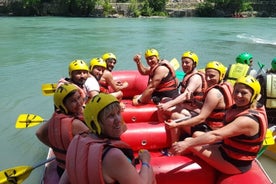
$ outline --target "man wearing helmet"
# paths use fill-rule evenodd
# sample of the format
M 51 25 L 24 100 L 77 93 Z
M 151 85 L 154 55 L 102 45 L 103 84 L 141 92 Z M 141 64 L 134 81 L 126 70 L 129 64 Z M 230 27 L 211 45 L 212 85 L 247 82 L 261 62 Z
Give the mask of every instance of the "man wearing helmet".
M 208 86 L 208 88 L 204 96 L 204 102 L 199 115 L 193 117 L 189 119 L 176 123 L 175 121 L 165 122 L 171 129 L 175 128 L 183 130 L 191 136 L 195 131 L 201 131 L 205 132 L 217 129 L 223 127 L 223 120 L 225 115 L 225 111 L 230 108 L 233 104 L 232 94 L 233 88 L 231 84 L 223 81 L 226 71 L 226 67 L 221 63 L 217 61 L 210 61 L 205 68 L 205 76 Z M 179 140 L 178 131 L 174 132 L 171 132 L 171 135 L 175 135 L 177 139 L 173 139 L 172 143 Z
M 174 119 L 178 119 L 183 117 L 184 114 L 187 117 L 191 117 L 197 115 L 199 113 L 203 103 L 203 98 L 205 91 L 207 88 L 207 84 L 205 79 L 205 75 L 202 71 L 197 71 L 196 67 L 198 64 L 198 57 L 193 51 L 187 51 L 182 54 L 182 68 L 185 74 L 182 82 L 180 84 L 181 88 L 180 92 L 182 93 L 178 97 L 172 100 L 168 100 L 168 101 L 164 103 L 160 103 L 158 106 L 159 118 L 161 122 L 169 118 Z
M 89 76 L 85 83 L 85 85 L 87 89 L 89 92 L 89 99 L 91 99 L 98 94 L 99 94 L 100 90 L 99 80 L 100 80 L 102 76 L 104 71 L 106 68 L 106 63 L 101 59 L 103 58 L 93 58 L 90 60 L 89 71 Z
M 102 59 L 105 61 L 107 66 L 100 81 L 99 80 L 101 92 L 108 93 L 112 94 L 114 96 L 119 100 L 121 100 L 123 97 L 123 93 L 121 90 L 128 87 L 128 82 L 114 81 L 111 71 L 112 72 L 117 61 L 117 60 L 116 56 L 112 53 L 105 53 L 104 55 L 103 53 Z M 108 88 L 111 87 L 111 90 Z
M 73 60 L 69 65 L 69 74 L 70 78 L 63 78 L 58 81 L 58 86 L 60 86 L 62 84 L 71 83 L 75 85 L 81 90 L 81 94 L 84 100 L 84 104 L 86 103 L 89 95 L 87 90 L 84 84 L 86 81 L 88 77 L 88 67 L 85 61 L 77 59 L 78 60 Z
M 80 89 L 74 85 L 70 83 L 62 84 L 57 88 L 54 94 L 54 103 L 56 110 L 53 114 L 50 120 L 45 123 L 36 131 L 36 135 L 39 140 L 46 145 L 52 148 L 55 154 L 58 165 L 57 168 L 58 175 L 61 176 L 65 168 L 66 162 L 66 152 L 69 144 L 75 135 L 89 131 L 88 127 L 84 124 L 82 115 L 83 111 L 82 104 L 83 106 L 83 99 L 81 96 Z
M 236 63 L 234 64 L 229 65 L 226 75 L 225 79 L 229 82 L 234 85 L 235 82 L 239 77 L 249 75 L 250 75 L 256 78 L 257 74 L 256 70 L 253 69 L 253 56 L 250 54 L 246 52 L 245 52 L 243 53 L 242 53 L 236 57 Z
M 169 63 L 168 61 L 159 59 L 159 54 L 157 50 L 155 49 L 148 49 L 145 53 L 145 58 L 149 66 L 147 67 L 142 64 L 141 60 L 141 56 L 140 54 L 136 54 L 133 59 L 137 66 L 139 72 L 143 75 L 149 75 L 149 79 L 147 87 L 141 95 L 138 95 L 133 98 L 133 105 L 146 104 L 153 100 L 154 103 L 159 103 L 163 97 L 167 97 L 174 98 L 178 96 L 178 93 L 177 88 L 178 82 L 173 68 Z
M 60 183 L 85 184 L 96 183 L 94 184 L 117 183 L 124 184 L 137 183 L 154 184 L 155 180 L 152 168 L 150 165 L 150 153 L 146 150 L 140 150 L 138 153 L 138 158 L 141 162 L 141 169 L 138 174 L 134 165 L 134 157 L 132 149 L 124 142 L 120 140 L 120 137 L 123 132 L 123 119 L 121 113 L 121 109 L 118 99 L 109 94 L 101 93 L 94 97 L 87 105 L 84 111 L 85 124 L 88 126 L 92 133 L 79 135 L 75 136 L 69 146 L 66 158 L 67 163 L 66 166 L 66 170 L 60 182 Z M 82 168 L 81 172 L 78 168 Z
M 182 154 L 186 151 L 190 151 L 202 159 L 221 172 L 227 174 L 238 174 L 246 172 L 251 168 L 252 163 L 256 157 L 262 146 L 262 143 L 265 137 L 267 126 L 267 118 L 264 106 L 257 103 L 260 93 L 261 87 L 258 81 L 253 76 L 245 76 L 247 77 L 242 77 L 237 80 L 234 86 L 233 97 L 235 104 L 226 112 L 225 119 L 225 126 L 215 130 L 204 133 L 200 133 L 191 137 L 187 138 L 183 141 L 180 141 L 173 144 L 172 149 L 174 154 Z
M 276 58 L 274 58 L 271 62 L 271 69 L 266 71 L 266 72 L 263 71 L 257 78 L 262 85 L 263 87 L 261 92 L 262 96 L 260 102 L 265 105 L 268 118 L 268 122 L 276 125 L 276 81 Z

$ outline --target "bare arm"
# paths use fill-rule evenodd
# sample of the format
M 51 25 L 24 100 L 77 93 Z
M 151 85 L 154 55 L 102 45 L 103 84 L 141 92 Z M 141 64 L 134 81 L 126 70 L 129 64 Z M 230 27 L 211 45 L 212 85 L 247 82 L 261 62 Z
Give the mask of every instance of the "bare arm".
M 148 168 L 147 166 L 142 166 L 141 169 L 140 173 L 137 173 L 136 169 L 122 152 L 122 151 L 116 148 L 111 148 L 107 153 L 102 163 L 102 167 L 104 179 L 106 183 L 112 183 L 116 181 L 117 181 L 121 184 L 127 184 L 131 183 L 136 184 L 151 184 L 153 179 L 153 172 L 151 167 Z M 145 162 L 149 163 L 150 157 L 148 157 L 148 159 L 144 158 L 143 162 Z
M 107 70 L 106 69 L 102 77 L 103 78 L 104 78 L 109 86 L 115 91 L 119 91 L 127 87 L 128 85 L 128 83 L 126 82 L 118 82 L 114 81 L 113 76 L 111 72 Z
M 153 77 L 148 84 L 147 87 L 142 94 L 141 98 L 140 96 L 140 101 L 143 103 L 148 103 L 146 102 L 150 101 L 152 94 L 160 83 L 163 78 L 169 73 L 169 69 L 167 67 L 163 66 L 159 66 L 155 71 Z
M 167 124 L 172 127 L 192 126 L 199 124 L 205 121 L 212 112 L 215 108 L 216 109 L 219 103 L 219 102 L 223 100 L 223 96 L 219 90 L 214 88 L 210 90 L 206 96 L 203 106 L 199 114 L 199 115 L 187 120 L 179 122 L 180 123 L 175 123 L 175 121 L 168 122 L 164 122 Z
M 246 116 L 242 116 L 237 118 L 232 122 L 225 126 L 219 129 L 202 134 L 200 136 L 193 138 L 189 138 L 179 142 L 173 144 L 173 149 L 176 153 L 180 153 L 190 148 L 207 144 L 212 144 L 222 140 L 226 138 L 232 137 L 244 134 L 244 135 L 251 136 L 255 135 L 258 131 L 259 130 L 259 126 L 257 122 L 251 118 Z
M 174 99 L 167 102 L 163 104 L 161 104 L 163 109 L 164 110 L 168 110 L 169 108 L 174 106 L 185 101 L 186 100 L 190 99 L 193 92 L 195 92 L 199 87 L 200 89 L 202 85 L 202 81 L 200 76 L 198 75 L 193 75 L 189 80 L 189 82 L 184 92 L 179 95 L 179 96 Z
M 141 56 L 140 54 L 136 54 L 133 59 L 134 61 L 137 65 L 138 70 L 140 74 L 144 75 L 148 75 L 150 71 L 150 67 L 148 67 L 144 66 L 141 60 Z
M 49 122 L 45 122 L 47 123 L 42 124 L 36 132 L 36 135 L 37 137 L 41 142 L 49 147 L 50 147 L 50 143 L 48 137 L 48 126 Z
M 89 128 L 81 121 L 78 119 L 74 119 L 72 123 L 72 131 L 73 135 L 75 135 L 86 132 L 89 132 Z

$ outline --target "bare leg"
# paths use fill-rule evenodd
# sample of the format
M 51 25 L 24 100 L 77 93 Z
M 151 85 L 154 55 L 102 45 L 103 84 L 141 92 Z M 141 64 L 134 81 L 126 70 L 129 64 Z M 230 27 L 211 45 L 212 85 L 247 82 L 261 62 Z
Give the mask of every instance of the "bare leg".
M 190 150 L 196 155 L 218 170 L 223 173 L 228 174 L 238 174 L 242 172 L 233 165 L 227 161 L 223 159 L 221 153 L 218 148 L 219 148 L 220 145 L 216 144 L 217 145 L 212 145 L 198 146 L 188 149 Z

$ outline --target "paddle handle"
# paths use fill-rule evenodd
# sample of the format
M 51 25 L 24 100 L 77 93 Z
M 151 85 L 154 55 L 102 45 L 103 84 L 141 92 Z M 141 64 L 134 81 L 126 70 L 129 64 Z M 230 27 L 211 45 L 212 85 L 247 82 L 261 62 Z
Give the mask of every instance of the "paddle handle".
M 190 117 L 183 117 L 185 118 L 181 118 L 174 120 L 177 124 L 178 123 L 185 120 L 190 119 Z
M 35 169 L 43 165 L 44 165 L 49 162 L 53 161 L 55 158 L 56 157 L 52 157 L 48 159 L 40 163 L 39 163 L 32 168 Z

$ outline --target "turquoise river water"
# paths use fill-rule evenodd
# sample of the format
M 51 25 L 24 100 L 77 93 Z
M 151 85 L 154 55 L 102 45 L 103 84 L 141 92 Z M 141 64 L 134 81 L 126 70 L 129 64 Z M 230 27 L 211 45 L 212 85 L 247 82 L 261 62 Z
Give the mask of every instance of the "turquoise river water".
M 255 67 L 258 71 L 257 61 L 265 64 L 265 68 L 269 68 L 271 59 L 276 57 L 276 39 L 275 35 L 276 19 L 272 18 L 246 18 L 242 19 L 228 18 L 149 18 L 131 19 L 127 18 L 115 19 L 75 18 L 43 17 L 0 17 L 0 78 L 1 82 L 0 93 L 0 170 L 20 165 L 34 165 L 44 160 L 47 153 L 47 147 L 40 143 L 36 137 L 35 132 L 39 126 L 27 129 L 15 129 L 15 122 L 19 114 L 26 113 L 31 113 L 39 115 L 46 119 L 50 118 L 53 111 L 52 97 L 41 95 L 41 84 L 56 82 L 59 78 L 69 75 L 67 70 L 69 62 L 75 59 L 83 59 L 88 62 L 94 57 L 99 57 L 106 52 L 113 52 L 119 58 L 115 70 L 126 69 L 137 69 L 132 59 L 133 55 L 137 53 L 143 53 L 148 48 L 157 48 L 161 57 L 169 60 L 175 57 L 179 60 L 184 51 L 192 50 L 199 55 L 199 67 L 204 67 L 209 60 L 217 60 L 222 62 L 226 65 L 235 62 L 235 57 L 242 52 L 250 52 L 254 57 Z M 24 183 L 38 184 L 42 176 L 43 167 L 34 170 Z M 275 163 L 265 158 L 260 158 L 270 176 L 276 181 L 272 173 L 276 167 Z

